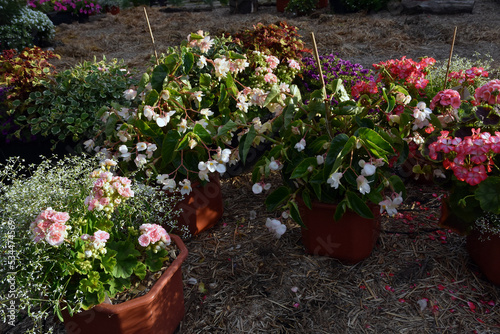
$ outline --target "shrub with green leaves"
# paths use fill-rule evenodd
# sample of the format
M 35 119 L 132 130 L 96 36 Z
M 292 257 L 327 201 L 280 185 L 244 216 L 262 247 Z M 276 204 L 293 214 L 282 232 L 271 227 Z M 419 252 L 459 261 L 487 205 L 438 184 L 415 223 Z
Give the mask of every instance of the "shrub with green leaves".
M 344 6 L 347 12 L 370 11 L 379 11 L 385 8 L 386 8 L 387 4 L 390 0 L 342 0 Z
M 55 75 L 53 79 L 41 81 L 41 85 L 46 89 L 42 92 L 38 91 L 31 94 L 27 102 L 31 105 L 28 109 L 28 116 L 21 115 L 16 120 L 25 127 L 31 127 L 31 134 L 40 134 L 44 136 L 54 136 L 58 141 L 72 138 L 74 142 L 98 136 L 104 123 L 97 115 L 102 108 L 107 109 L 111 106 L 111 100 L 126 106 L 128 101 L 123 97 L 123 92 L 136 82 L 122 61 L 114 60 L 108 61 L 104 57 L 102 61 L 86 61 L 70 69 Z
M 298 16 L 307 15 L 311 14 L 316 8 L 318 1 L 319 0 L 290 0 L 288 4 L 285 9 L 286 12 L 292 13 L 298 15 Z
M 21 50 L 26 47 L 31 47 L 34 45 L 45 45 L 50 43 L 53 39 L 55 35 L 55 27 L 46 14 L 27 8 L 25 5 L 16 12 L 12 9 L 15 7 L 9 7 L 9 11 L 12 11 L 12 16 L 9 17 L 7 23 L 0 23 L 0 49 L 4 50 L 9 49 L 14 49 Z M 4 22 L 6 19 L 3 13 L 0 22 Z M 0 6 L 0 11 L 3 10 Z
M 25 139 L 30 137 L 31 133 L 25 131 L 22 133 L 18 125 L 13 122 L 14 118 L 26 115 L 26 110 L 28 105 L 27 100 L 30 93 L 37 91 L 42 92 L 45 88 L 38 83 L 42 80 L 46 80 L 55 73 L 55 67 L 49 62 L 52 59 L 61 57 L 51 51 L 45 51 L 38 47 L 24 49 L 22 52 L 17 52 L 15 49 L 5 50 L 0 55 L 0 86 L 3 98 L 0 101 L 0 129 L 6 140 L 10 140 L 16 137 L 19 139 Z

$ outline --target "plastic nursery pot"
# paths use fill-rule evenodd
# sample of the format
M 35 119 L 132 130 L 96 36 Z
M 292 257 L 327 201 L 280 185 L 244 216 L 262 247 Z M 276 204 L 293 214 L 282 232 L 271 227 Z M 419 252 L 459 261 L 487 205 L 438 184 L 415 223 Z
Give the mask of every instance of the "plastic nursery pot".
M 185 196 L 184 199 L 177 204 L 176 209 L 182 209 L 177 220 L 179 225 L 180 226 L 187 226 L 192 236 L 196 235 L 203 231 L 212 227 L 219 221 L 223 214 L 224 208 L 219 175 L 210 176 L 210 182 L 203 186 L 200 182 L 194 182 L 192 185 L 192 189 L 191 193 Z
M 312 210 L 308 209 L 300 198 L 298 203 L 301 216 L 306 228 L 302 228 L 302 241 L 308 254 L 327 256 L 337 259 L 345 264 L 355 264 L 369 257 L 375 245 L 380 233 L 380 216 L 379 209 L 375 206 L 370 207 L 375 217 L 374 219 L 366 219 L 349 210 L 345 213 L 339 221 L 335 221 L 333 217 L 336 209 L 336 205 L 312 201 Z
M 482 233 L 473 229 L 466 239 L 466 246 L 471 259 L 476 263 L 481 271 L 491 283 L 500 286 L 500 235 L 486 232 Z
M 176 244 L 180 251 L 177 257 L 162 275 L 147 294 L 116 305 L 106 304 L 100 304 L 86 311 L 71 316 L 64 310 L 63 315 L 66 332 L 70 334 L 84 333 L 99 334 L 131 334 L 158 333 L 169 334 L 175 331 L 183 318 L 185 313 L 181 265 L 187 257 L 188 253 L 186 246 L 178 236 L 170 235 L 172 240 Z

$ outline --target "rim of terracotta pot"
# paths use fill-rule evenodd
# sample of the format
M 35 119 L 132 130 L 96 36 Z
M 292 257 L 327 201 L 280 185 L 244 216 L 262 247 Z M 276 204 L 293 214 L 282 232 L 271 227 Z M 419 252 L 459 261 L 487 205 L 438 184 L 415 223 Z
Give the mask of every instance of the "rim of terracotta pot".
M 316 199 L 312 199 L 311 201 L 312 207 L 316 207 L 322 209 L 328 209 L 332 207 L 333 206 L 337 207 L 338 203 L 332 203 L 322 202 Z M 381 216 L 380 211 L 376 205 L 370 202 L 371 203 L 367 203 L 368 206 L 374 215 L 374 218 L 364 218 L 367 219 L 376 219 L 380 217 Z M 309 210 L 310 210 L 305 204 L 304 200 L 303 202 L 302 196 L 298 195 L 297 198 L 299 201 L 301 205 L 302 205 Z M 358 214 L 357 213 L 348 208 L 346 212 L 350 212 L 356 214 Z
M 148 305 L 155 299 L 163 287 L 177 271 L 181 269 L 181 265 L 187 257 L 188 253 L 187 248 L 179 236 L 170 233 L 170 237 L 179 249 L 179 253 L 175 259 L 155 283 L 148 293 L 143 296 L 138 297 L 119 304 L 104 304 L 102 303 L 93 307 L 90 310 L 94 309 L 99 312 L 108 313 L 112 314 L 126 310 L 130 308 L 135 308 L 141 305 Z

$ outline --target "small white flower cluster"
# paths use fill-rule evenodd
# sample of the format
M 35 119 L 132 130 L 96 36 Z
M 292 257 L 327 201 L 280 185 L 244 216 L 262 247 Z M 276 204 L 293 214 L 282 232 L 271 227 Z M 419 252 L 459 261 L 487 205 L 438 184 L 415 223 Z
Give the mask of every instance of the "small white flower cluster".
M 278 239 L 286 232 L 286 225 L 282 224 L 279 220 L 267 218 L 266 225 L 266 226 L 271 233 Z

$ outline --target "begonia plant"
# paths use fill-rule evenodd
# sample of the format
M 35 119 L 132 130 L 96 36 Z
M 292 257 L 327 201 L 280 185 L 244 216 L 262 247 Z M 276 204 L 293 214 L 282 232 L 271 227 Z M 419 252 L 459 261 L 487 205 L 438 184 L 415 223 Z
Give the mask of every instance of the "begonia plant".
M 272 130 L 268 122 L 282 109 L 282 95 L 288 91 L 288 85 L 278 79 L 274 73 L 275 66 L 274 58 L 264 56 L 260 59 L 268 65 L 267 70 L 255 74 L 254 78 L 261 77 L 255 87 L 243 84 L 245 70 L 252 65 L 246 55 L 232 50 L 234 46 L 228 38 L 212 38 L 206 33 L 201 31 L 189 35 L 179 48 L 171 48 L 168 53 L 159 57 L 158 63 L 145 73 L 139 86 L 124 93 L 132 104 L 131 108 L 114 107 L 102 115 L 107 118 L 105 147 L 108 153 L 114 155 L 126 170 L 140 170 L 138 177 L 155 180 L 171 191 L 179 187 L 184 195 L 192 191 L 192 182 L 208 182 L 212 174 L 223 174 L 229 165 L 241 159 L 244 163 L 250 148 L 263 140 L 262 135 Z M 87 144 L 90 149 L 93 143 L 90 139 Z M 270 74 L 274 80 L 265 80 Z

